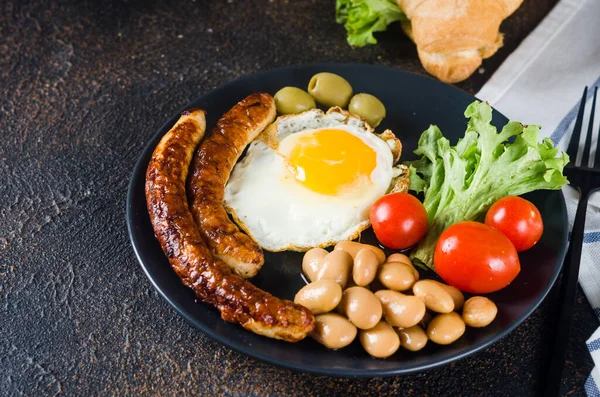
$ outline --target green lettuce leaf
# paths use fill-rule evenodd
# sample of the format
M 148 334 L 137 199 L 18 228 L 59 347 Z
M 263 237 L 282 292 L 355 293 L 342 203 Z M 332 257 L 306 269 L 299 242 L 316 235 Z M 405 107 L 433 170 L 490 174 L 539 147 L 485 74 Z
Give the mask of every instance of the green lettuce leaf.
M 411 172 L 410 189 L 424 195 L 424 203 L 429 219 L 429 229 L 427 234 L 410 255 L 415 262 L 434 270 L 433 256 L 438 238 L 445 228 L 457 222 L 468 220 L 482 221 L 489 207 L 497 200 L 508 195 L 520 195 L 539 189 L 557 190 L 569 182 L 562 172 L 569 159 L 568 155 L 559 151 L 549 138 L 539 139 L 540 127 L 535 125 L 526 126 L 514 121 L 507 123 L 499 133 L 491 123 L 493 109 L 486 103 L 475 101 L 466 108 L 465 115 L 469 119 L 465 135 L 453 147 L 437 126 L 432 126 L 422 133 L 415 153 L 421 158 L 407 163 Z
M 378 42 L 373 35 L 374 32 L 385 31 L 388 25 L 396 21 L 407 19 L 395 1 L 391 0 L 336 0 L 336 19 L 337 23 L 343 24 L 347 32 L 347 40 L 350 45 L 358 47 L 362 47 L 368 44 L 375 44 Z

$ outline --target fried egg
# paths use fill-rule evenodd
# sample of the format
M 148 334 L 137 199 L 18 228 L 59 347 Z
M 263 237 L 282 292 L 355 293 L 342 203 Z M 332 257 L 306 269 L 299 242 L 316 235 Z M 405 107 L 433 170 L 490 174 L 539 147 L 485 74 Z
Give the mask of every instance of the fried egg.
M 369 209 L 377 199 L 390 191 L 406 191 L 408 186 L 408 170 L 403 166 L 394 166 L 401 154 L 401 143 L 389 129 L 378 136 L 364 120 L 339 108 L 332 108 L 326 113 L 316 108 L 296 115 L 281 116 L 250 145 L 245 156 L 235 167 L 225 188 L 225 207 L 239 226 L 263 248 L 270 251 L 296 250 L 304 251 L 314 247 L 327 247 L 340 241 L 354 239 L 369 226 Z

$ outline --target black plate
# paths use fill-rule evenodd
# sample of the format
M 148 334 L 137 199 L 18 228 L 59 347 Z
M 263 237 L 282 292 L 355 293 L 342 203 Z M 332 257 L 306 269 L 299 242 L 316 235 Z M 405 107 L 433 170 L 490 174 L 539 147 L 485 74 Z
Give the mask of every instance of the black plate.
M 567 217 L 564 199 L 560 191 L 534 193 L 527 196 L 539 208 L 546 226 L 541 241 L 532 249 L 521 254 L 522 271 L 510 286 L 489 296 L 499 308 L 497 319 L 489 326 L 482 329 L 469 329 L 460 340 L 450 346 L 438 346 L 430 342 L 423 351 L 413 353 L 402 349 L 386 360 L 371 358 L 356 341 L 348 347 L 337 351 L 330 351 L 308 338 L 296 344 L 287 343 L 259 336 L 244 330 L 240 326 L 224 322 L 216 310 L 197 302 L 194 293 L 183 285 L 170 267 L 154 235 L 146 209 L 144 190 L 145 171 L 150 157 L 159 140 L 177 120 L 179 112 L 171 118 L 156 134 L 145 149 L 136 166 L 130 183 L 127 200 L 127 219 L 131 241 L 142 267 L 153 284 L 164 298 L 191 323 L 211 337 L 231 348 L 255 358 L 295 370 L 337 376 L 379 376 L 403 374 L 439 366 L 467 356 L 497 341 L 510 332 L 528 317 L 544 298 L 557 278 L 565 254 L 567 237 Z M 317 64 L 272 70 L 241 78 L 203 95 L 186 106 L 205 109 L 208 113 L 207 128 L 211 128 L 219 117 L 241 99 L 254 92 L 268 92 L 273 94 L 282 87 L 289 85 L 306 88 L 312 75 L 325 71 L 336 73 L 346 78 L 357 92 L 369 92 L 380 98 L 387 108 L 387 117 L 377 130 L 389 128 L 402 140 L 404 148 L 403 159 L 412 159 L 420 133 L 431 124 L 437 124 L 453 144 L 466 130 L 465 108 L 476 98 L 460 90 L 432 79 L 398 70 L 367 65 L 345 64 Z M 301 275 L 301 254 L 285 252 L 281 253 L 266 253 L 266 263 L 253 283 L 281 298 L 293 299 L 295 293 L 304 285 Z M 501 127 L 508 119 L 494 111 L 494 124 Z M 371 231 L 363 233 L 363 238 L 372 235 Z

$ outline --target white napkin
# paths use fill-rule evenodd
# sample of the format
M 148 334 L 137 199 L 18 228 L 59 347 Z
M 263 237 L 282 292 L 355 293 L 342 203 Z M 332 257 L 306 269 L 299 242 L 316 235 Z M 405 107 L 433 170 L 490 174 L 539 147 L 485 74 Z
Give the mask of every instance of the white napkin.
M 542 124 L 542 134 L 549 136 L 565 151 L 569 140 L 583 90 L 586 85 L 591 87 L 600 85 L 600 0 L 561 0 L 540 24 L 507 59 L 476 96 L 485 100 L 509 118 L 528 124 Z M 600 195 L 596 195 L 588 208 L 579 282 L 594 311 L 600 317 Z M 588 396 L 600 396 L 600 328 L 586 342 L 596 366 L 584 385 Z M 572 187 L 565 187 L 563 191 L 566 197 L 570 226 L 573 222 L 578 198 Z M 591 103 L 590 99 L 585 112 L 582 139 L 586 133 Z M 594 131 L 598 131 L 600 120 L 600 106 L 597 107 Z M 588 91 L 589 98 L 593 93 L 593 89 Z M 596 144 L 594 139 L 592 147 Z

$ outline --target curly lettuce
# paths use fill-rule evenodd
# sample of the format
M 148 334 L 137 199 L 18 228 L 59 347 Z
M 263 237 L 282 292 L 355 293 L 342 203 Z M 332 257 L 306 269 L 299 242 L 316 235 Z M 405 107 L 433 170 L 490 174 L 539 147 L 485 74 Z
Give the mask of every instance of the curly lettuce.
M 412 260 L 433 270 L 433 255 L 438 238 L 445 228 L 459 221 L 472 220 L 482 220 L 490 206 L 499 199 L 508 195 L 520 195 L 539 189 L 557 190 L 569 182 L 563 174 L 563 169 L 570 159 L 567 154 L 558 150 L 549 138 L 545 138 L 539 143 L 540 127 L 535 125 L 524 126 L 520 123 L 512 121 L 505 125 L 500 132 L 491 124 L 492 110 L 488 103 L 476 101 L 468 106 L 464 114 L 469 119 L 465 136 L 453 147 L 437 126 L 431 126 L 422 133 L 415 153 L 421 158 L 407 163 L 411 172 L 410 190 L 424 193 L 424 203 L 429 219 L 429 230 L 425 237 L 411 253 Z
M 388 25 L 396 21 L 405 20 L 406 18 L 404 14 L 394 0 L 336 0 L 336 22 L 344 25 L 347 32 L 347 41 L 351 46 L 362 47 L 368 44 L 376 44 L 377 42 L 373 34 L 375 32 L 385 31 Z

